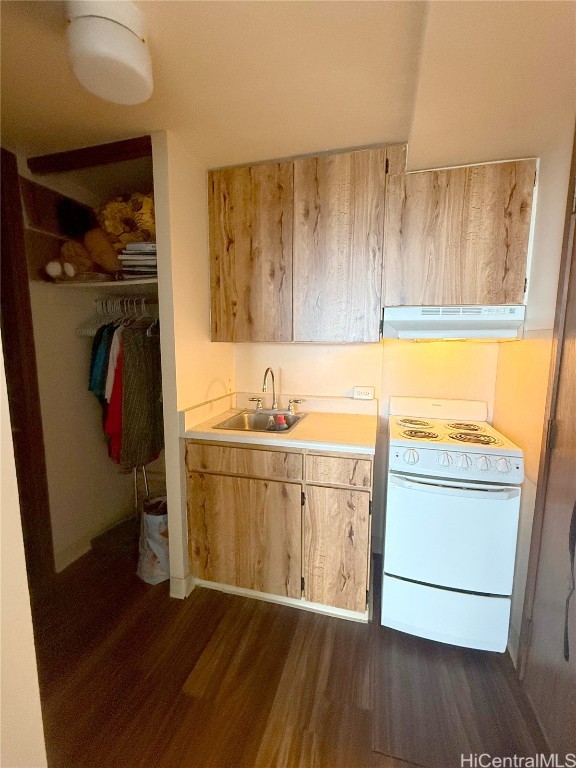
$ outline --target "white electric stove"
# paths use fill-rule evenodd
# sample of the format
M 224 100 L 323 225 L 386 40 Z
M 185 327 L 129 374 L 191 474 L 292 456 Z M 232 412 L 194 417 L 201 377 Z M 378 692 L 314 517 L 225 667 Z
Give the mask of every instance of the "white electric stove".
M 409 633 L 457 645 L 504 652 L 507 642 L 523 468 L 522 450 L 487 423 L 487 405 L 481 401 L 446 400 L 394 397 L 390 401 L 389 461 L 383 570 L 382 624 Z

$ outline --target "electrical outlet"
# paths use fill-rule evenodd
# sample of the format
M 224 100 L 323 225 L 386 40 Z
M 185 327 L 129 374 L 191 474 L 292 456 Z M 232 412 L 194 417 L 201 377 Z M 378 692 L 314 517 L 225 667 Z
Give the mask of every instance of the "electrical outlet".
M 375 391 L 374 387 L 364 386 L 355 386 L 353 390 L 353 399 L 361 399 L 370 400 L 374 399 L 374 395 Z

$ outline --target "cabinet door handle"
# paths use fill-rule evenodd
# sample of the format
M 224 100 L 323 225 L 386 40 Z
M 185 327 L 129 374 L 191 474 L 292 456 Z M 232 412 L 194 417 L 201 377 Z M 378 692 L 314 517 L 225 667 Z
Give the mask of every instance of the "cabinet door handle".
M 448 482 L 428 483 L 417 480 L 411 477 L 402 477 L 391 473 L 389 480 L 392 485 L 407 489 L 417 490 L 427 493 L 433 493 L 466 498 L 475 498 L 497 500 L 508 500 L 516 497 L 520 495 L 520 488 L 509 487 L 497 488 L 492 486 L 484 487 L 473 487 L 469 485 Z

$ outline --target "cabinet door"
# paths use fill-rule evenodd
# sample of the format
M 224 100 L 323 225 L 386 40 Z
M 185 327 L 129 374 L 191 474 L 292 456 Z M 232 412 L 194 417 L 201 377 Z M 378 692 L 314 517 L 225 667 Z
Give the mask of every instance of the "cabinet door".
M 211 261 L 211 332 L 213 341 L 290 341 L 292 337 L 292 249 L 293 169 L 291 161 L 225 169 L 209 172 L 210 255 Z
M 188 506 L 190 563 L 192 574 L 200 579 L 288 597 L 301 598 L 301 485 L 281 482 L 205 474 L 192 472 L 188 477 Z
M 370 493 L 364 491 L 332 488 L 308 485 L 306 491 L 306 501 L 304 509 L 303 536 L 304 558 L 304 598 L 310 601 L 349 610 L 362 612 L 366 611 L 366 593 L 368 586 L 369 508 Z
M 297 159 L 294 164 L 294 341 L 349 342 L 378 341 L 381 300 L 381 286 L 386 152 L 385 148 Z
M 384 237 L 384 305 L 518 304 L 523 302 L 536 160 L 527 160 L 412 173 L 390 174 L 387 179 Z

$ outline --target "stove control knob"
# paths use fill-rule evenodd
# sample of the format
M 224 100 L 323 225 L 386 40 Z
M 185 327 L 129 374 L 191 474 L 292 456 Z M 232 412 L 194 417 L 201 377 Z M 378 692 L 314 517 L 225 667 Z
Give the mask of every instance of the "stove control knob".
M 509 472 L 511 469 L 511 464 L 506 458 L 502 458 L 497 460 L 496 464 L 496 468 L 498 472 L 505 473 Z
M 476 463 L 478 468 L 482 471 L 487 471 L 490 469 L 491 465 L 490 460 L 485 456 L 479 456 Z
M 412 449 L 407 449 L 404 454 L 404 459 L 405 463 L 410 464 L 415 464 L 419 461 L 419 456 L 416 450 Z
M 448 451 L 444 451 L 439 453 L 437 458 L 439 465 L 443 467 L 447 467 L 451 465 L 453 461 L 452 457 Z
M 460 454 L 457 458 L 457 466 L 463 469 L 469 469 L 472 465 L 472 459 L 466 454 Z

